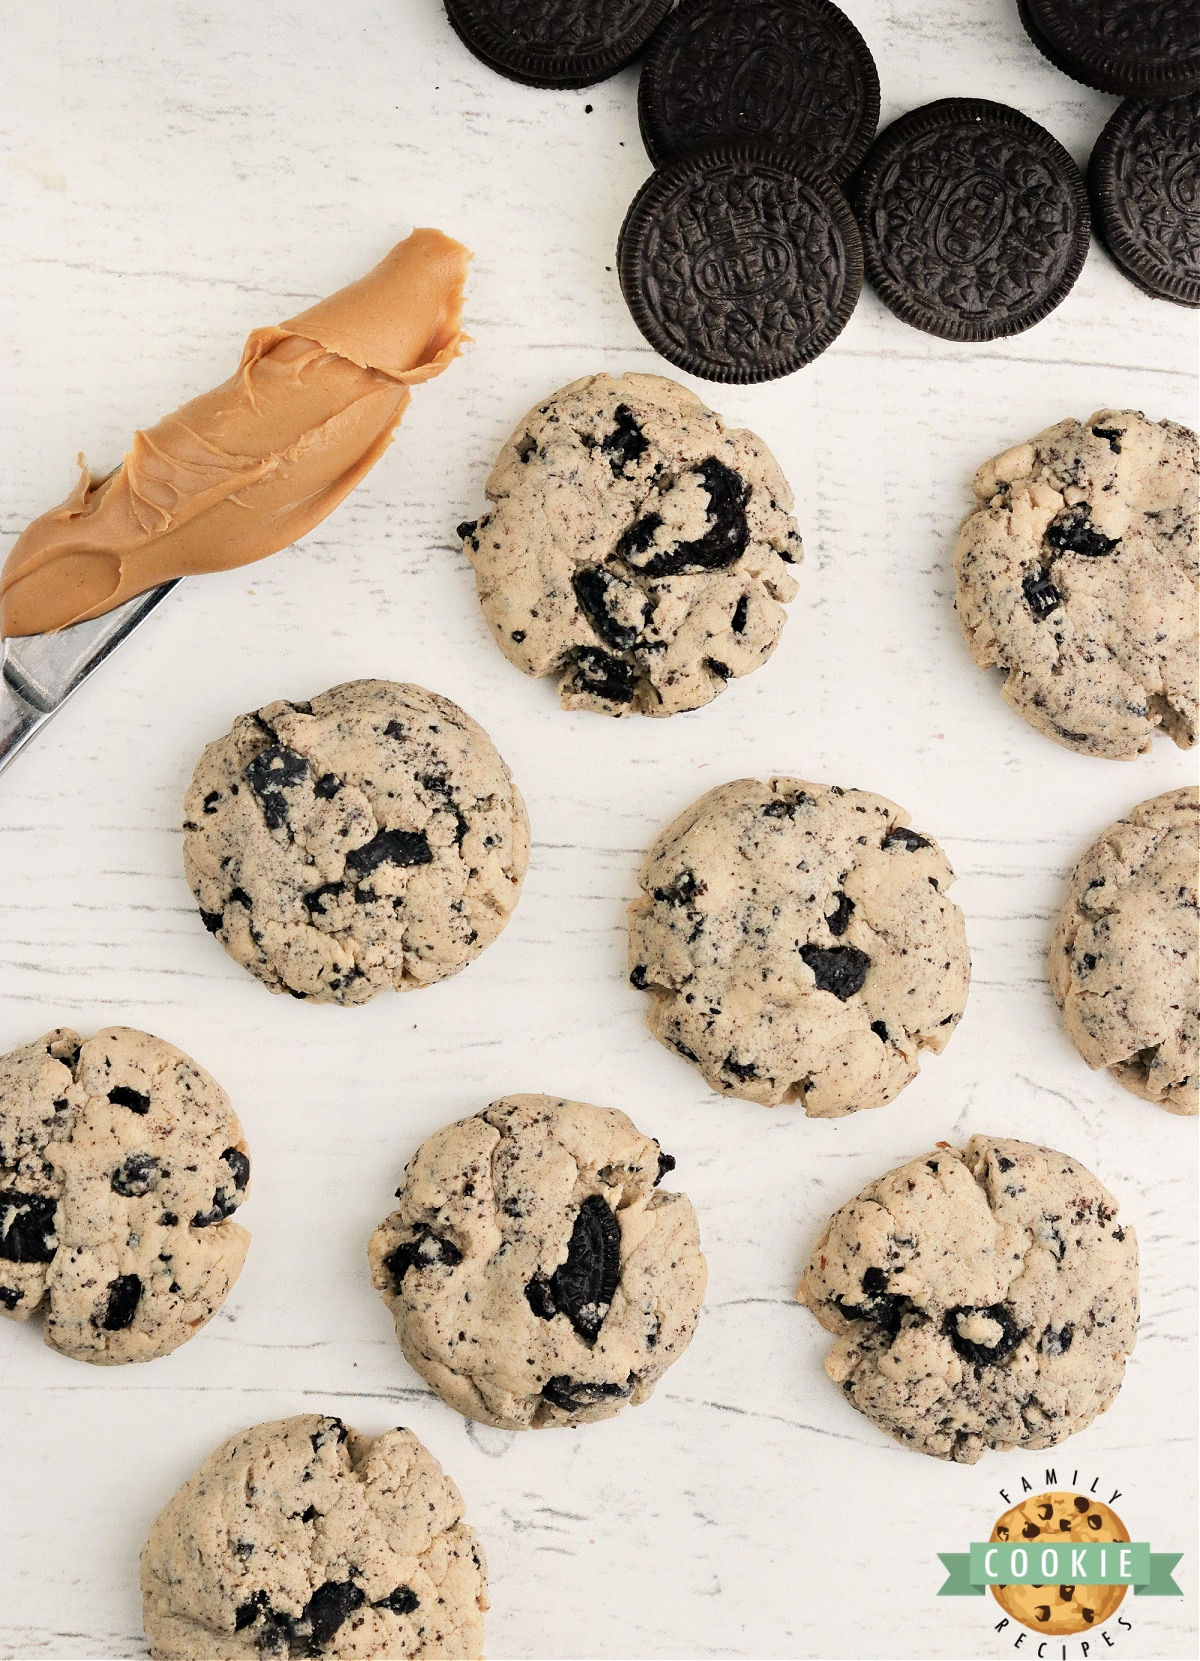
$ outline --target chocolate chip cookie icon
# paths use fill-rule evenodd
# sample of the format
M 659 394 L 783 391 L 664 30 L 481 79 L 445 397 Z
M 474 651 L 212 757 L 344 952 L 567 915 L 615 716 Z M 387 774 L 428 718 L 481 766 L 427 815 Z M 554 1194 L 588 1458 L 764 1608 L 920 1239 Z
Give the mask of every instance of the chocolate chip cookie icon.
M 1024 1540 L 1046 1544 L 1128 1542 L 1130 1537 L 1122 1521 L 1108 1505 L 1075 1492 L 1053 1491 L 1034 1496 L 1005 1512 L 995 1523 L 989 1539 L 1002 1542 Z M 1097 1585 L 995 1585 L 991 1587 L 992 1594 L 1006 1613 L 1030 1629 L 1051 1636 L 1079 1634 L 1098 1627 L 1116 1612 L 1128 1588 L 1121 1584 Z

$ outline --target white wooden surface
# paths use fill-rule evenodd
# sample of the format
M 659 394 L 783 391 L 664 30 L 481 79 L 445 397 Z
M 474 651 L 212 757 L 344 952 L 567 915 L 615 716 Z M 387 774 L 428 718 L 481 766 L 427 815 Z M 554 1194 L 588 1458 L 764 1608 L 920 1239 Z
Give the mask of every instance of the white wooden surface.
M 494 76 L 460 47 L 435 0 L 11 0 L 3 7 L 4 543 L 69 487 L 79 447 L 99 469 L 116 463 L 130 431 L 229 373 L 245 334 L 356 276 L 413 224 L 436 224 L 473 246 L 469 355 L 416 397 L 395 447 L 349 501 L 302 544 L 259 567 L 186 584 L 0 780 L 0 1048 L 27 1041 L 56 1023 L 142 1025 L 180 1044 L 224 1081 L 246 1125 L 254 1161 L 248 1266 L 221 1316 L 179 1353 L 144 1368 L 96 1371 L 45 1349 L 35 1323 L 0 1329 L 0 1656 L 142 1656 L 136 1554 L 156 1510 L 218 1441 L 246 1423 L 308 1409 L 336 1410 L 366 1431 L 411 1424 L 459 1482 L 492 1564 L 489 1653 L 500 1657 L 1008 1655 L 991 1600 L 938 1600 L 938 1550 L 962 1549 L 1004 1509 L 998 1490 L 1054 1467 L 1119 1490 L 1134 1537 L 1180 1551 L 1184 1600 L 1127 1599 L 1111 1654 L 1172 1657 L 1195 1653 L 1195 1123 L 1174 1119 L 1086 1069 L 1064 1037 L 1045 981 L 1044 956 L 1068 868 L 1097 831 L 1136 801 L 1196 777 L 1196 760 L 1165 743 L 1128 766 L 1075 757 L 1033 733 L 971 664 L 952 610 L 951 550 L 976 464 L 1060 417 L 1114 404 L 1194 421 L 1194 316 L 1136 293 L 1096 245 L 1069 300 L 1037 329 L 1004 344 L 957 348 L 901 326 L 868 291 L 836 347 L 799 375 L 763 388 L 697 390 L 770 442 L 794 487 L 808 555 L 782 643 L 771 664 L 702 711 L 661 723 L 567 714 L 492 647 L 452 526 L 479 511 L 489 460 L 527 406 L 582 372 L 663 368 L 632 327 L 611 268 L 622 213 L 648 168 L 637 134 L 634 69 L 583 93 L 540 93 Z M 831 1124 L 715 1098 L 644 1030 L 642 997 L 625 984 L 623 916 L 641 854 L 668 818 L 717 781 L 772 770 L 882 790 L 943 842 L 957 870 L 975 968 L 968 1011 L 948 1050 L 891 1106 Z M 348 1011 L 269 997 L 204 934 L 181 873 L 181 797 L 199 750 L 242 710 L 367 674 L 417 681 L 451 695 L 486 724 L 527 795 L 536 842 L 525 894 L 507 934 L 466 974 L 438 988 Z M 701 1217 L 711 1288 L 697 1339 L 646 1406 L 579 1433 L 503 1434 L 466 1424 L 429 1394 L 403 1361 L 364 1268 L 364 1246 L 414 1148 L 430 1130 L 511 1090 L 548 1090 L 625 1108 L 672 1153 Z M 1056 1455 L 953 1467 L 901 1450 L 852 1411 L 821 1371 L 827 1340 L 791 1292 L 822 1219 L 872 1177 L 933 1144 L 984 1130 L 1068 1149 L 1112 1187 L 1142 1238 L 1144 1315 L 1138 1349 L 1113 1411 Z M 1082 162 L 1115 101 L 1058 75 L 1023 37 L 1012 0 L 844 0 L 881 66 L 884 121 L 935 96 L 973 93 L 1012 102 L 1049 126 Z

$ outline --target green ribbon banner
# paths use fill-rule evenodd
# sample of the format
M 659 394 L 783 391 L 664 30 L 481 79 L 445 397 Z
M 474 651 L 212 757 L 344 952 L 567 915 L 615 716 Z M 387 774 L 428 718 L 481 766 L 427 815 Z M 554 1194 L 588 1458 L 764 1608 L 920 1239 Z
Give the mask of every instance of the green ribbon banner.
M 1171 1576 L 1182 1553 L 1152 1553 L 1147 1542 L 1007 1542 L 972 1542 L 967 1553 L 937 1553 L 948 1574 L 938 1596 L 982 1596 L 988 1585 L 1068 1584 L 1132 1586 L 1135 1595 L 1182 1596 L 1182 1592 Z

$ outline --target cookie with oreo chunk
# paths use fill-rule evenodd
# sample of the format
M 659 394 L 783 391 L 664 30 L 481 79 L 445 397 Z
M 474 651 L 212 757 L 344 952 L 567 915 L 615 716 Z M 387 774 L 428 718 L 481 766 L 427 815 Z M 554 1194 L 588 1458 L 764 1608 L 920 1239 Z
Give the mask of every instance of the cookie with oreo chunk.
M 225 1093 L 212 1077 L 174 1046 L 136 1029 L 113 1027 L 86 1040 L 60 1028 L 0 1058 L 0 1313 L 20 1322 L 42 1312 L 44 1341 L 64 1355 L 102 1365 L 153 1360 L 178 1348 L 217 1312 L 240 1273 L 249 1243 L 249 1234 L 231 1219 L 247 1194 L 251 1169 L 242 1129 Z
M 1062 1153 L 1021 1141 L 975 1135 L 961 1151 L 944 1143 L 873 1182 L 834 1215 L 814 1247 L 796 1296 L 837 1340 L 824 1365 L 851 1405 L 903 1445 L 937 1458 L 972 1464 L 990 1450 L 1051 1448 L 1089 1424 L 1113 1404 L 1138 1327 L 1138 1259 L 1135 1232 L 1118 1221 L 1118 1203 L 1091 1173 Z
M 377 1228 L 368 1246 L 373 1283 L 383 1295 L 407 1360 L 450 1406 L 470 1418 L 505 1429 L 571 1426 L 603 1419 L 644 1401 L 692 1338 L 707 1282 L 695 1213 L 687 1196 L 658 1186 L 676 1162 L 619 1111 L 540 1095 L 515 1095 L 430 1136 L 410 1161 L 397 1194 L 398 1206 Z
M 460 971 L 501 934 L 516 904 L 529 859 L 529 829 L 524 803 L 507 767 L 482 728 L 447 698 L 412 685 L 366 680 L 341 684 L 307 702 L 278 701 L 237 719 L 230 733 L 206 747 L 185 799 L 184 863 L 205 926 L 233 957 L 274 992 L 345 1005 L 364 1003 L 388 987 L 403 991 L 432 984 Z
M 562 706 L 606 713 L 666 716 L 701 706 L 770 658 L 797 587 L 791 572 L 803 556 L 790 490 L 767 446 L 752 432 L 729 429 L 688 390 L 659 376 L 599 374 L 574 382 L 528 412 L 503 448 L 484 487 L 493 505 L 482 518 L 459 527 L 492 635 L 510 662 L 530 676 L 556 676 Z
M 1200 792 L 1192 785 L 1141 802 L 1099 836 L 1074 868 L 1048 958 L 1051 986 L 1071 1040 L 1089 1067 L 1106 1067 L 1127 1090 L 1176 1114 L 1200 1113 L 1200 1011 L 1198 1007 L 1197 872 L 1200 867 Z
M 963 1011 L 969 979 L 969 957 L 961 910 L 947 897 L 954 875 L 938 844 L 908 826 L 905 812 L 880 795 L 788 778 L 738 780 L 710 791 L 681 814 L 655 841 L 639 872 L 640 895 L 629 905 L 629 980 L 652 998 L 647 1021 L 658 1040 L 697 1067 L 713 1090 L 772 1106 L 799 1100 L 810 1117 L 836 1117 L 891 1101 L 917 1074 L 922 1050 L 942 1051 Z
M 1196 743 L 1199 654 L 1197 615 L 1200 551 L 1197 532 L 1197 435 L 1173 421 L 1154 422 L 1135 410 L 1103 409 L 1082 422 L 1069 418 L 983 464 L 972 482 L 977 505 L 962 524 L 955 552 L 957 614 L 977 666 L 1008 671 L 1002 690 L 1007 701 L 1037 730 L 1079 753 L 1123 760 L 1148 750 L 1159 728 L 1183 749 Z
M 483 1654 L 483 1613 L 488 1607 L 484 1556 L 456 1486 L 412 1431 L 400 1428 L 369 1439 L 331 1415 L 307 1414 L 248 1428 L 220 1445 L 167 1503 L 151 1527 L 140 1558 L 143 1618 L 154 1661 L 210 1661 L 216 1657 L 261 1661 L 264 1657 L 419 1658 L 467 1661 Z

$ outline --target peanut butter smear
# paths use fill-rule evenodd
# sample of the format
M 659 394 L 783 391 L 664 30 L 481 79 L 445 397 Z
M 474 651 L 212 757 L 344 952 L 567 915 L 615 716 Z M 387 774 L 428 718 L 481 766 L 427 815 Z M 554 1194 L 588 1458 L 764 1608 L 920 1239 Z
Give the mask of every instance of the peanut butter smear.
M 363 278 L 278 326 L 252 331 L 235 375 L 135 437 L 119 468 L 95 481 L 80 459 L 81 479 L 65 502 L 31 522 L 15 543 L 0 575 L 0 636 L 10 637 L 51 631 L 101 615 L 143 591 L 176 577 L 237 567 L 267 557 L 292 543 L 321 521 L 363 477 L 387 447 L 411 397 L 409 387 L 439 374 L 460 351 L 463 292 L 469 252 L 435 229 L 417 229 Z

